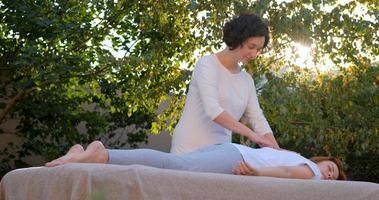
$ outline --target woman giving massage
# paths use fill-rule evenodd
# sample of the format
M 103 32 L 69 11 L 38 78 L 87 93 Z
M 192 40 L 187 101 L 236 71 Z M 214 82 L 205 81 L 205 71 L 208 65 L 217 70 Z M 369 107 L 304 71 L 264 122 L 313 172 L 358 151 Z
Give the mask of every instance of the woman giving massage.
M 270 127 L 259 105 L 253 80 L 249 74 L 241 68 L 240 63 L 244 64 L 256 58 L 269 42 L 268 26 L 258 16 L 250 14 L 243 14 L 226 23 L 223 30 L 223 39 L 227 46 L 224 50 L 204 57 L 198 62 L 193 72 L 185 107 L 181 118 L 173 134 L 171 154 L 148 149 L 128 150 L 113 150 L 107 149 L 98 141 L 92 142 L 85 151 L 81 145 L 75 145 L 63 156 L 46 164 L 46 166 L 51 167 L 73 162 L 90 163 L 104 163 L 125 165 L 138 164 L 167 169 L 172 169 L 192 171 L 245 175 L 308 179 L 332 179 L 347 180 L 342 168 L 342 164 L 338 159 L 331 157 L 319 157 L 309 160 L 294 152 L 279 149 L 278 145 Z M 255 149 L 240 145 L 231 143 L 231 131 L 248 138 L 263 148 Z M 239 121 L 244 114 L 247 118 L 252 128 L 251 130 Z
M 100 141 L 93 141 L 85 150 L 81 145 L 77 144 L 70 148 L 66 155 L 45 164 L 48 168 L 69 163 L 97 163 L 127 165 L 137 164 L 166 169 L 172 169 L 190 171 L 218 173 L 242 175 L 261 176 L 266 176 L 284 178 L 307 179 L 343 180 L 347 179 L 342 167 L 342 162 L 336 158 L 332 157 L 316 157 L 308 159 L 295 152 L 284 150 L 280 150 L 267 147 L 256 149 L 237 144 L 230 143 L 211 145 L 194 151 L 189 153 L 177 155 L 149 149 L 121 150 L 106 149 Z

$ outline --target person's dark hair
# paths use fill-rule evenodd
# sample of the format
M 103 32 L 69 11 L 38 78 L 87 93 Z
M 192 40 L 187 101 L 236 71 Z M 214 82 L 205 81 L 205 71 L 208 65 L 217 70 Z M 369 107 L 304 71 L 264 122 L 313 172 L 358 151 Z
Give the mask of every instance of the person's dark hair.
M 338 180 L 347 180 L 347 177 L 345 172 L 343 168 L 343 164 L 342 161 L 337 158 L 330 156 L 316 156 L 309 159 L 317 163 L 323 161 L 330 161 L 334 162 L 337 166 L 338 167 L 339 175 L 337 179 Z
M 264 49 L 268 44 L 270 39 L 268 25 L 258 16 L 254 14 L 241 14 L 228 22 L 224 25 L 223 30 L 223 40 L 229 48 L 231 50 L 235 49 L 241 45 L 245 41 L 250 37 L 259 36 L 265 36 Z

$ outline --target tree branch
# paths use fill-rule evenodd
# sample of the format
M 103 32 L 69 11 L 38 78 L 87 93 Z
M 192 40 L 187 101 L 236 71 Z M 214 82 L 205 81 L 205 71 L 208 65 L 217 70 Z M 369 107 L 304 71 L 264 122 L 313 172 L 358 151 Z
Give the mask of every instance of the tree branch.
M 4 120 L 6 116 L 18 101 L 20 101 L 23 97 L 27 95 L 37 88 L 38 87 L 33 87 L 26 90 L 22 90 L 17 93 L 17 95 L 12 98 L 10 102 L 7 103 L 5 108 L 1 111 L 0 116 L 0 123 Z

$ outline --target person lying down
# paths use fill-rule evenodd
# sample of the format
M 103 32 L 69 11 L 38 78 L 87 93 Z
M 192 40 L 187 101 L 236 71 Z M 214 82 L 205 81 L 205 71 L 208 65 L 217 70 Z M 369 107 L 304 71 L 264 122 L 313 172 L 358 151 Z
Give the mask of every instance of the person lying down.
M 93 141 L 85 150 L 81 145 L 77 144 L 71 147 L 67 154 L 44 165 L 48 167 L 53 167 L 69 163 L 97 163 L 127 165 L 137 164 L 160 168 L 200 172 L 205 172 L 257 176 L 264 176 L 284 178 L 330 180 L 345 180 L 347 179 L 340 160 L 333 157 L 315 157 L 308 159 L 295 152 L 284 150 L 279 150 L 267 147 L 257 149 L 237 144 L 231 143 L 212 145 L 194 151 L 189 153 L 178 155 L 147 149 L 124 150 L 106 149 L 100 141 Z

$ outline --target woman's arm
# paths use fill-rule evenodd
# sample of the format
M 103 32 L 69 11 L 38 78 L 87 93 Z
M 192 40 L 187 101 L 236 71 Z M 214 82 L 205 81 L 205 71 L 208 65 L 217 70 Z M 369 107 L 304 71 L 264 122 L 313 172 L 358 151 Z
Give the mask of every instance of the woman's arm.
M 265 134 L 264 136 L 257 134 L 254 132 L 249 128 L 240 122 L 239 122 L 232 117 L 225 111 L 222 112 L 222 113 L 217 116 L 214 120 L 215 122 L 228 129 L 234 132 L 246 137 L 252 141 L 257 143 L 259 146 L 264 147 L 270 147 L 278 149 L 279 147 L 275 139 L 272 134 L 272 133 Z
M 198 88 L 200 98 L 204 108 L 205 114 L 210 117 L 213 121 L 217 123 L 221 126 L 232 131 L 248 138 L 262 147 L 265 146 L 275 148 L 279 148 L 276 142 L 274 137 L 264 137 L 252 131 L 252 130 L 235 119 L 228 113 L 223 109 L 219 103 L 219 92 L 218 88 L 219 84 L 219 74 L 217 66 L 209 65 L 203 61 L 202 63 L 198 63 L 193 72 L 192 80 Z M 254 109 L 254 107 L 251 108 Z
M 274 145 L 270 147 L 277 149 L 280 149 L 279 145 L 276 140 L 273 134 L 274 133 L 269 132 L 271 133 L 267 133 L 262 136 L 265 138 L 267 138 L 265 139 L 269 141 Z M 259 145 L 261 146 L 259 147 L 265 147 L 263 146 Z
M 311 179 L 314 175 L 312 171 L 307 165 L 293 166 L 268 167 L 266 168 L 257 169 L 252 167 L 248 164 L 245 162 L 241 162 L 234 170 L 234 174 L 239 175 L 260 176 L 276 177 L 281 178 L 305 179 Z
M 246 122 L 250 125 L 251 129 L 259 133 L 272 143 L 273 143 L 273 148 L 279 148 L 279 146 L 276 140 L 268 122 L 263 113 L 263 111 L 260 106 L 259 103 L 253 79 L 251 83 L 252 85 L 252 89 L 251 89 L 249 98 L 247 106 L 244 114 L 243 119 Z M 259 145 L 263 148 L 265 146 Z

